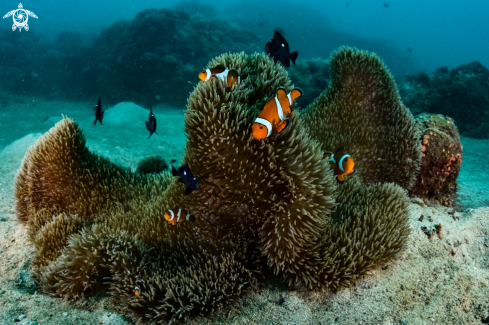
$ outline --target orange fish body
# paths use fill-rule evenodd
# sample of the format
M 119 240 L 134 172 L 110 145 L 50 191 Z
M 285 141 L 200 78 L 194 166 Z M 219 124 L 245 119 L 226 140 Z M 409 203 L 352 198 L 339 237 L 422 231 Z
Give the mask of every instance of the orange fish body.
M 333 170 L 337 180 L 340 184 L 344 183 L 345 179 L 345 175 L 346 176 L 352 175 L 357 172 L 354 169 L 354 159 L 347 154 L 344 154 L 344 147 L 339 147 L 334 155 L 332 152 L 327 152 L 323 155 L 323 159 L 330 154 L 330 161 L 329 159 L 330 168 Z
M 254 139 L 259 140 L 264 139 L 274 133 L 280 133 L 288 125 L 288 121 L 287 117 L 291 114 L 291 106 L 296 98 L 302 95 L 302 90 L 298 88 L 291 91 L 291 93 L 287 94 L 284 88 L 279 88 L 275 97 L 271 98 L 265 105 L 263 109 L 258 116 L 252 126 L 252 135 Z
M 194 222 L 196 218 L 192 215 L 188 214 L 186 210 L 175 208 L 175 209 L 166 211 L 165 214 L 165 219 L 169 221 L 170 224 L 174 225 L 178 222 L 179 223 L 186 221 Z
M 237 70 L 233 69 L 228 69 L 221 65 L 219 65 L 210 69 L 206 69 L 200 72 L 199 77 L 200 81 L 208 81 L 213 79 L 218 78 L 222 80 L 226 80 L 228 85 L 230 88 L 236 84 L 240 84 L 240 77 L 238 74 Z

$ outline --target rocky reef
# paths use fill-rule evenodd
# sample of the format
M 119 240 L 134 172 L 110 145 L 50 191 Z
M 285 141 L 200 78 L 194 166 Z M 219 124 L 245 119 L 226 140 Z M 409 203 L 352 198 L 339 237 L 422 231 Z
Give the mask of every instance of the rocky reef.
M 450 70 L 446 67 L 442 67 L 436 70 L 431 77 L 425 73 L 407 76 L 407 81 L 401 88 L 401 93 L 404 101 L 414 114 L 419 114 L 423 112 L 435 114 L 441 114 L 449 116 L 455 120 L 461 134 L 467 136 L 475 138 L 489 138 L 489 70 L 478 62 L 473 62 Z
M 416 121 L 421 132 L 421 136 L 420 140 L 421 144 L 422 155 L 420 172 L 410 193 L 427 201 L 447 206 L 452 206 L 456 199 L 457 187 L 457 179 L 461 167 L 463 148 L 457 128 L 451 118 L 436 114 L 429 114 L 425 113 L 416 116 Z
M 315 59 L 309 59 L 299 60 L 296 64 L 294 68 L 288 71 L 289 77 L 295 86 L 307 91 L 304 92 L 302 96 L 298 98 L 301 107 L 305 108 L 315 100 L 328 87 L 329 77 L 329 61 L 317 58 Z
M 63 119 L 28 150 L 15 181 L 16 212 L 19 220 L 27 225 L 36 252 L 32 266 L 35 278 L 43 292 L 62 298 L 81 298 L 89 292 L 106 287 L 116 308 L 138 323 L 152 323 L 182 321 L 196 315 L 208 315 L 233 303 L 255 287 L 265 274 L 275 273 L 282 276 L 289 285 L 321 291 L 335 291 L 353 284 L 359 277 L 396 259 L 403 250 L 409 233 L 407 191 L 414 182 L 421 158 L 419 135 L 413 117 L 400 100 L 393 78 L 376 55 L 349 48 L 340 48 L 330 59 L 331 83 L 327 90 L 302 113 L 293 108 L 288 127 L 279 134 L 258 142 L 251 137 L 251 125 L 265 103 L 280 85 L 289 91 L 293 88 L 285 70 L 264 54 L 224 54 L 208 62 L 208 67 L 222 64 L 239 72 L 244 81 L 230 88 L 220 79 L 199 83 L 190 95 L 185 116 L 185 130 L 188 137 L 183 164 L 188 164 L 202 186 L 189 195 L 184 194 L 185 186 L 167 173 L 155 175 L 140 175 L 91 153 L 86 147 L 83 133 L 73 120 Z M 359 173 L 338 186 L 322 153 L 342 145 L 355 159 Z M 198 218 L 194 223 L 185 222 L 172 227 L 164 217 L 165 211 L 176 207 L 184 209 Z

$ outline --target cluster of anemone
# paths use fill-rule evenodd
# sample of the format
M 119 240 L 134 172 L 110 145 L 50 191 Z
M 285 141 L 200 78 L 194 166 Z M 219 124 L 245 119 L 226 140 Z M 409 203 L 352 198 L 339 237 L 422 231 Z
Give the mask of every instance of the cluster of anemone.
M 188 164 L 201 186 L 189 195 L 184 194 L 185 186 L 167 172 L 144 175 L 114 164 L 88 151 L 82 131 L 73 119 L 63 119 L 37 141 L 26 154 L 15 181 L 16 210 L 19 220 L 27 225 L 35 251 L 32 267 L 34 276 L 42 291 L 54 297 L 77 298 L 105 286 L 115 307 L 139 324 L 184 320 L 197 315 L 209 315 L 221 308 L 232 305 L 261 281 L 263 274 L 272 273 L 282 276 L 290 286 L 322 291 L 335 291 L 353 284 L 359 277 L 396 259 L 405 247 L 409 232 L 407 191 L 415 182 L 421 158 L 420 134 L 412 115 L 401 102 L 392 76 L 376 55 L 350 48 L 340 48 L 330 59 L 330 86 L 311 105 L 301 112 L 295 106 L 289 118 L 289 126 L 280 133 L 259 141 L 251 137 L 251 125 L 266 102 L 282 86 L 289 92 L 293 88 L 284 68 L 264 54 L 223 54 L 210 61 L 208 68 L 220 64 L 238 71 L 244 80 L 230 89 L 219 79 L 199 83 L 190 95 L 185 115 L 186 149 L 183 164 Z M 335 151 L 341 145 L 354 158 L 359 172 L 342 184 L 337 184 L 326 160 L 322 159 L 324 151 Z M 184 209 L 198 218 L 194 223 L 184 222 L 172 227 L 164 217 L 165 211 L 176 207 Z

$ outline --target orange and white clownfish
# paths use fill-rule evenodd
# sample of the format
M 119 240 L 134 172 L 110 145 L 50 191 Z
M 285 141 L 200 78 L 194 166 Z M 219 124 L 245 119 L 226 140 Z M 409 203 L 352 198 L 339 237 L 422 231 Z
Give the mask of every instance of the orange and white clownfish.
M 274 133 L 279 133 L 287 126 L 289 122 L 287 118 L 291 112 L 291 107 L 295 99 L 303 94 L 302 90 L 298 88 L 293 89 L 288 95 L 285 89 L 279 86 L 276 96 L 267 101 L 264 107 L 252 125 L 252 135 L 254 139 L 259 140 L 264 139 Z
M 233 69 L 226 69 L 223 65 L 219 65 L 213 68 L 202 70 L 199 75 L 199 79 L 202 81 L 208 81 L 213 79 L 218 78 L 224 81 L 226 80 L 228 85 L 230 88 L 234 85 L 240 83 L 240 77 L 238 74 L 237 70 Z
M 187 213 L 186 210 L 175 208 L 175 209 L 166 211 L 165 214 L 165 219 L 169 221 L 170 224 L 174 225 L 178 222 L 180 223 L 185 221 L 186 220 L 191 222 L 195 222 L 196 217 Z
M 352 175 L 357 172 L 354 168 L 354 159 L 347 154 L 344 154 L 344 147 L 342 146 L 337 149 L 336 153 L 329 152 L 325 152 L 323 156 L 323 160 L 328 154 L 330 157 L 329 161 L 330 167 L 334 172 L 336 176 L 338 183 L 343 184 L 345 180 L 345 176 Z

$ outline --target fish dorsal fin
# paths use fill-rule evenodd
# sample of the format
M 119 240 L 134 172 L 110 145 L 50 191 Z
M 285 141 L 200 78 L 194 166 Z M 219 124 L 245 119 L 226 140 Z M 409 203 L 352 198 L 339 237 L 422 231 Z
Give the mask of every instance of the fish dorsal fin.
M 233 69 L 230 69 L 228 73 L 227 80 L 228 86 L 231 87 L 235 84 L 239 84 L 240 83 L 240 79 L 237 70 Z
M 287 52 L 289 49 L 289 45 L 287 41 L 286 40 L 283 35 L 276 30 L 275 29 L 274 38 L 275 39 L 280 43 L 280 47 L 287 49 Z M 283 43 L 283 47 L 282 45 Z
M 336 151 L 334 155 L 334 158 L 336 162 L 339 162 L 342 157 L 343 157 L 344 153 L 344 147 L 342 146 L 340 146 Z
M 217 65 L 216 67 L 212 68 L 211 67 L 211 71 L 212 75 L 218 74 L 223 72 L 227 69 L 223 66 L 225 65 Z
M 298 88 L 294 88 L 289 94 L 291 103 L 294 103 L 295 99 L 303 95 L 303 93 L 302 89 Z

